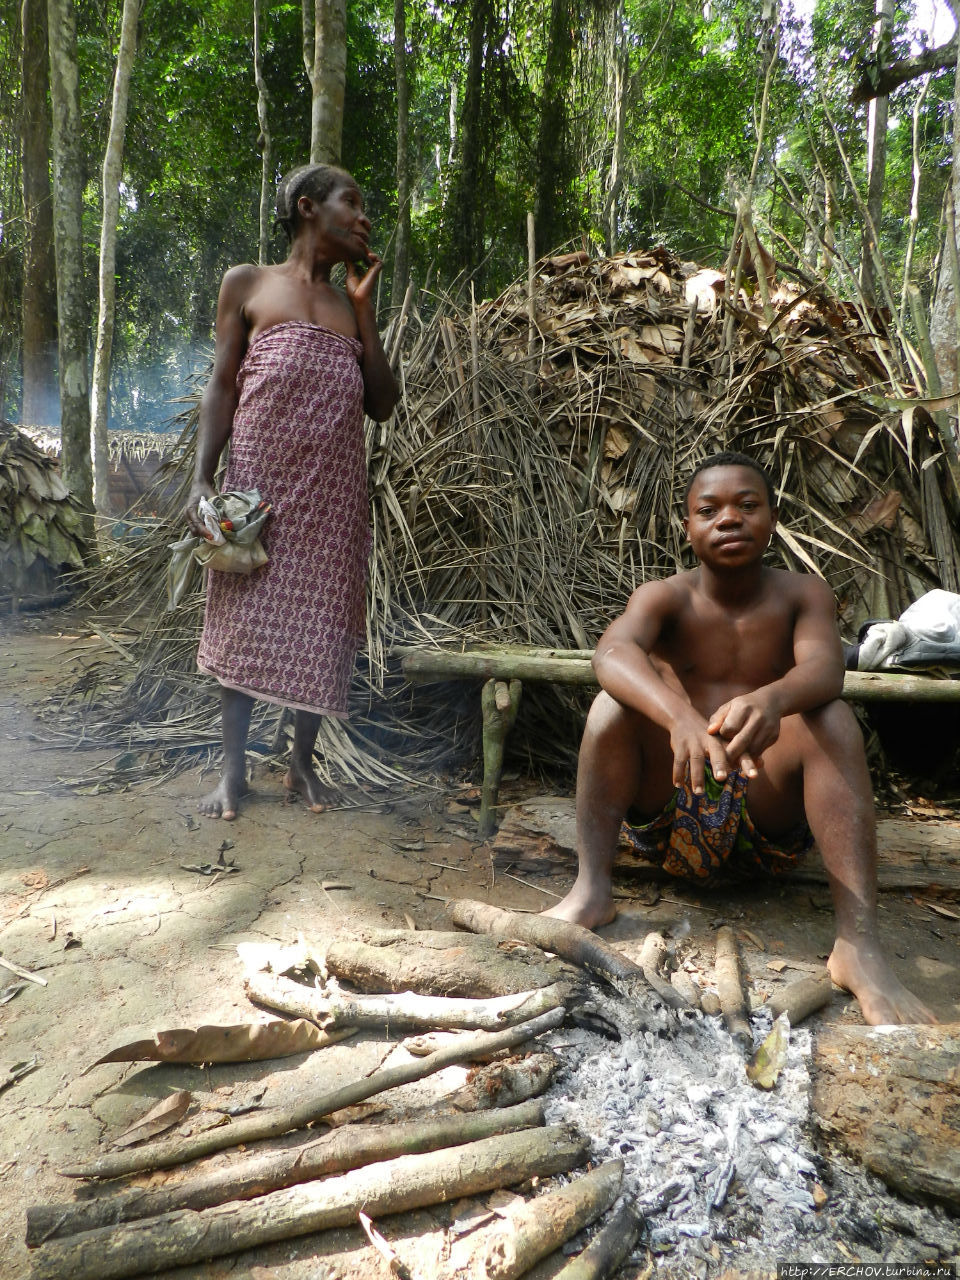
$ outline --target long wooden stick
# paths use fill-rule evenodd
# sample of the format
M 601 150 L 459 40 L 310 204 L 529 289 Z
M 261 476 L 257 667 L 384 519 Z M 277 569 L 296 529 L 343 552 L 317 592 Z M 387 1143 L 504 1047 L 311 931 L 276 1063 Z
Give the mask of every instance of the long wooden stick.
M 746 1003 L 741 981 L 739 957 L 733 930 L 728 926 L 721 926 L 718 930 L 716 939 L 715 972 L 718 994 L 725 1024 L 732 1037 L 745 1049 L 752 1044 L 752 1036 L 747 1015 Z
M 69 1203 L 28 1206 L 26 1244 L 32 1249 L 52 1239 L 186 1209 L 199 1210 L 233 1200 L 250 1199 L 273 1191 L 395 1157 L 456 1146 L 501 1133 L 536 1127 L 543 1123 L 542 1105 L 535 1100 L 507 1108 L 398 1124 L 351 1126 L 337 1129 L 304 1146 L 253 1156 L 172 1185 L 135 1189 L 118 1195 Z
M 403 673 L 412 682 L 427 682 L 460 678 L 540 680 L 554 683 L 597 687 L 598 683 L 587 651 L 569 651 L 572 656 L 563 656 L 564 651 L 548 651 L 551 656 L 543 656 L 544 651 L 503 650 L 496 648 L 460 652 L 397 645 L 391 652 L 401 657 Z M 960 701 L 960 681 L 907 673 L 846 671 L 841 697 L 850 701 Z
M 401 1032 L 443 1029 L 499 1030 L 564 1004 L 565 988 L 560 984 L 507 996 L 479 999 L 424 996 L 411 992 L 377 995 L 360 995 L 343 991 L 319 990 L 274 974 L 260 972 L 247 976 L 244 989 L 251 1000 L 268 1008 L 317 1022 L 327 1030 L 331 1027 L 384 1028 L 391 1032 Z
M 447 910 L 455 924 L 478 933 L 483 932 L 501 935 L 533 944 L 589 971 L 609 981 L 625 994 L 638 1001 L 646 1013 L 650 1012 L 656 997 L 639 966 L 601 940 L 597 935 L 582 926 L 550 917 L 509 912 L 474 900 L 457 900 L 447 904 Z
M 535 1175 L 545 1176 L 573 1169 L 585 1159 L 586 1142 L 565 1126 L 552 1126 L 496 1136 L 446 1150 L 403 1156 L 330 1178 L 275 1192 L 251 1201 L 237 1201 L 201 1211 L 183 1210 L 143 1221 L 95 1230 L 42 1246 L 34 1257 L 33 1280 L 116 1280 L 222 1256 L 264 1244 L 354 1223 L 359 1210 L 373 1216 L 406 1211 L 515 1184 Z
M 476 1032 L 460 1037 L 427 1057 L 373 1072 L 365 1078 L 272 1116 L 254 1116 L 214 1128 L 186 1139 L 175 1139 L 132 1150 L 104 1155 L 89 1165 L 61 1169 L 63 1176 L 85 1178 L 111 1178 L 130 1173 L 169 1167 L 234 1146 L 275 1137 L 292 1130 L 301 1128 L 333 1112 L 355 1104 L 383 1091 L 430 1075 L 450 1065 L 514 1047 L 558 1025 L 564 1018 L 564 1009 L 557 1009 L 498 1033 Z

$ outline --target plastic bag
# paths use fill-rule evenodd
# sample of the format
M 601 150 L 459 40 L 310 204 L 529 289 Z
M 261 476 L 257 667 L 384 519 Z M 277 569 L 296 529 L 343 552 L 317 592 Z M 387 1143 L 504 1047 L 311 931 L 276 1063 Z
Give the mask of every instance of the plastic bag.
M 228 491 L 200 501 L 197 511 L 211 537 L 203 538 L 191 533 L 170 546 L 171 556 L 167 574 L 168 610 L 174 609 L 187 591 L 198 567 L 204 567 L 221 572 L 249 574 L 269 561 L 260 541 L 259 534 L 270 512 L 270 506 L 254 488 L 247 491 Z

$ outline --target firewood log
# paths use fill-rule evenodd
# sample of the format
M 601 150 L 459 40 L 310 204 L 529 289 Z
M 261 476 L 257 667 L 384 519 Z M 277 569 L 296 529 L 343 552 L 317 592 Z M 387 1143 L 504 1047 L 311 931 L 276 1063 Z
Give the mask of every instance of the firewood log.
M 351 1126 L 330 1131 L 314 1142 L 298 1147 L 247 1157 L 228 1166 L 214 1169 L 180 1182 L 153 1188 L 138 1188 L 113 1196 L 67 1203 L 28 1206 L 26 1244 L 33 1249 L 48 1240 L 121 1223 L 162 1215 L 181 1209 L 199 1210 L 234 1200 L 254 1198 L 276 1190 L 402 1155 L 457 1146 L 496 1134 L 535 1127 L 543 1123 L 542 1105 L 532 1100 L 513 1107 L 395 1124 Z
M 268 1243 L 354 1223 L 360 1209 L 372 1216 L 403 1212 L 520 1183 L 533 1176 L 547 1176 L 574 1168 L 585 1159 L 586 1142 L 565 1126 L 550 1126 L 490 1137 L 446 1150 L 403 1156 L 330 1178 L 277 1191 L 250 1201 L 236 1201 L 199 1211 L 182 1210 L 137 1222 L 102 1228 L 48 1243 L 36 1250 L 31 1280 L 119 1280 L 226 1255 Z

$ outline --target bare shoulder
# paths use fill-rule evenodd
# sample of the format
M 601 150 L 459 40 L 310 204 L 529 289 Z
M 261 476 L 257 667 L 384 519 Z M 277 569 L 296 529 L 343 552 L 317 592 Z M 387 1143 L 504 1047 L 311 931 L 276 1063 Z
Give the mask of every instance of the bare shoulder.
M 248 263 L 231 266 L 224 274 L 221 285 L 221 295 L 234 296 L 240 294 L 249 295 L 260 281 L 264 271 L 270 269 Z
M 655 611 L 665 616 L 678 611 L 689 601 L 694 586 L 694 574 L 688 571 L 643 583 L 632 592 L 625 612 Z
M 771 593 L 791 603 L 796 609 L 828 612 L 833 616 L 836 612 L 836 599 L 832 590 L 824 580 L 813 574 L 799 573 L 776 569 L 768 569 L 769 589 Z

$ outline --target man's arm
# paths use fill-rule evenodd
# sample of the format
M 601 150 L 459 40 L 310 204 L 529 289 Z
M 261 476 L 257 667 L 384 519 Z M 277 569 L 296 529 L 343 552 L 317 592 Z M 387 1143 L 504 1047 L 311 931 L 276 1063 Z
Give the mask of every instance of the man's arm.
M 200 536 L 208 536 L 196 509 L 201 497 L 211 497 L 215 492 L 214 481 L 217 465 L 231 431 L 238 398 L 236 379 L 248 345 L 249 326 L 244 309 L 258 274 L 258 268 L 249 265 L 230 268 L 223 278 L 218 299 L 214 363 L 212 373 L 201 397 L 193 483 L 184 510 L 185 519 L 192 532 Z
M 794 664 L 781 678 L 750 693 L 734 698 L 717 709 L 710 721 L 709 732 L 726 739 L 728 755 L 732 761 L 747 757 L 755 763 L 779 735 L 780 720 L 785 716 L 811 710 L 835 699 L 842 693 L 844 678 L 843 652 L 836 621 L 836 601 L 830 588 L 818 578 L 799 575 L 793 638 Z
M 693 706 L 683 690 L 668 683 L 650 656 L 664 630 L 679 613 L 682 589 L 672 580 L 644 584 L 634 592 L 623 614 L 610 625 L 598 643 L 593 660 L 593 666 L 601 687 L 619 703 L 641 714 L 667 731 L 673 753 L 673 783 L 682 785 L 688 764 L 694 793 L 701 794 L 704 788 L 705 761 L 709 759 L 715 777 L 723 779 L 730 770 L 732 758 L 721 738 L 708 734 L 706 720 Z

